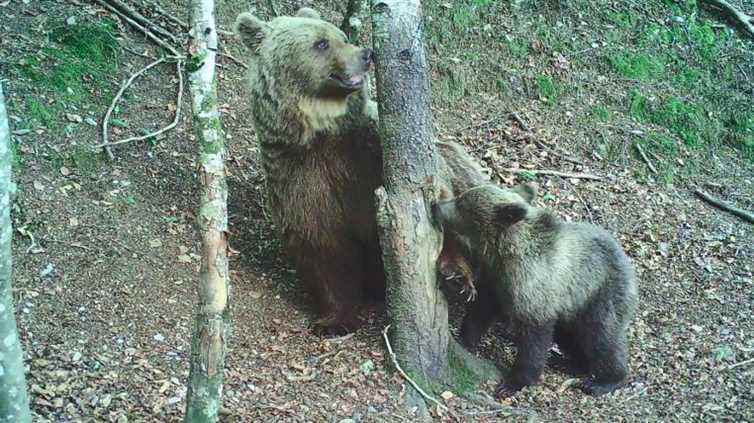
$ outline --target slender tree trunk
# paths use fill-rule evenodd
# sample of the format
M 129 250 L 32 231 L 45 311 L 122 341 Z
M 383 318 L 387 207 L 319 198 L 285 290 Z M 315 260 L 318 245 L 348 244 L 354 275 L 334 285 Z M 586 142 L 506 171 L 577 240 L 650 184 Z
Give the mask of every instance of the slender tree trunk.
M 10 135 L 4 98 L 0 82 L 0 422 L 31 422 L 31 417 L 24 373 L 23 354 L 18 334 L 11 291 L 12 259 L 11 251 L 12 227 L 10 216 L 11 202 L 10 198 L 11 192 L 15 190 L 15 185 L 11 180 L 11 156 Z
M 202 263 L 198 286 L 199 301 L 191 347 L 191 358 L 185 422 L 217 422 L 221 400 L 226 344 L 229 333 L 229 317 L 227 309 L 229 286 L 227 251 L 227 188 L 224 163 L 225 157 L 224 137 L 220 123 L 217 99 L 215 64 L 218 41 L 215 25 L 214 0 L 191 0 L 189 4 L 190 24 L 189 58 L 187 64 L 194 119 L 193 123 L 199 150 L 201 197 L 197 221 L 202 240 Z
M 442 244 L 441 235 L 431 223 L 429 209 L 433 196 L 424 196 L 435 192 L 427 184 L 428 176 L 438 174 L 439 162 L 435 147 L 430 104 L 430 89 L 427 73 L 428 69 L 422 42 L 422 12 L 419 0 L 372 0 L 372 17 L 380 123 L 379 128 L 383 144 L 384 170 L 384 187 L 377 190 L 378 221 L 387 281 L 387 307 L 392 329 L 391 340 L 400 364 L 413 379 L 422 386 L 432 388 L 445 381 L 448 375 L 448 347 L 449 337 L 447 303 L 437 285 L 436 263 Z

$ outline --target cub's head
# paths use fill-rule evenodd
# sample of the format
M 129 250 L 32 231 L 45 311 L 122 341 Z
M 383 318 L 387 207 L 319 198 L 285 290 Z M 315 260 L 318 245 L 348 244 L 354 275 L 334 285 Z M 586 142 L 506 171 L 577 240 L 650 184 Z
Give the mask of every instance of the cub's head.
M 435 219 L 446 229 L 468 237 L 475 241 L 482 241 L 491 236 L 495 239 L 503 231 L 525 219 L 532 208 L 530 204 L 536 194 L 536 187 L 532 184 L 521 184 L 510 190 L 489 184 L 473 188 L 453 199 L 442 199 L 433 205 L 432 210 Z
M 303 98 L 329 100 L 344 100 L 348 95 L 364 86 L 367 72 L 374 58 L 370 49 L 358 47 L 349 43 L 344 33 L 334 25 L 322 20 L 317 12 L 308 8 L 301 8 L 294 17 L 279 17 L 267 23 L 248 13 L 239 14 L 235 24 L 235 30 L 254 58 L 253 64 L 284 91 Z

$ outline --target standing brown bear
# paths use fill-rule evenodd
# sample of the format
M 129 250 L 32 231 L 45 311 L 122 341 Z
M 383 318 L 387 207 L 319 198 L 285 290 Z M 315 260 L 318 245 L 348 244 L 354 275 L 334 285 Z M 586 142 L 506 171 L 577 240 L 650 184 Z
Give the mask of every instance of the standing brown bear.
M 381 251 L 377 234 L 374 190 L 382 184 L 382 151 L 377 132 L 377 106 L 369 99 L 367 73 L 372 63 L 372 51 L 349 44 L 344 33 L 310 9 L 302 8 L 294 17 L 279 17 L 267 23 L 248 13 L 239 14 L 234 27 L 250 52 L 249 86 L 253 120 L 258 136 L 267 183 L 268 205 L 286 251 L 293 260 L 299 277 L 315 296 L 320 316 L 314 327 L 320 333 L 335 334 L 353 330 L 359 326 L 358 308 L 365 294 L 384 297 L 385 281 Z M 438 142 L 438 149 L 444 161 L 442 179 L 452 186 L 454 191 L 474 185 L 485 178 L 459 146 Z
M 377 105 L 368 98 L 367 73 L 372 63 L 372 51 L 349 44 L 344 33 L 333 25 L 322 20 L 315 11 L 304 7 L 293 17 L 279 17 L 267 23 L 248 13 L 239 14 L 235 29 L 251 53 L 249 79 L 254 124 L 257 131 L 267 183 L 268 205 L 287 253 L 294 261 L 298 275 L 315 296 L 321 317 L 315 324 L 316 331 L 331 334 L 353 330 L 358 326 L 357 307 L 366 291 L 384 293 L 384 276 L 376 228 L 374 190 L 381 184 L 382 172 L 381 148 L 376 131 Z

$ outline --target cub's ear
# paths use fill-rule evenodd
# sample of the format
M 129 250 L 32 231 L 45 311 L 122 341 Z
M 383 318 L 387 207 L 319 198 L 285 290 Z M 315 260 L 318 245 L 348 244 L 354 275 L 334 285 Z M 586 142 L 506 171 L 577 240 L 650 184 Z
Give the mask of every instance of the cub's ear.
M 270 31 L 270 25 L 249 13 L 241 13 L 237 18 L 234 26 L 234 30 L 240 37 L 243 43 L 248 49 L 256 54 L 261 43 Z
M 507 226 L 512 225 L 522 220 L 526 216 L 528 208 L 526 204 L 517 204 L 500 204 L 495 207 L 495 216 L 496 222 Z
M 513 188 L 513 191 L 522 197 L 526 202 L 530 204 L 536 196 L 537 192 L 537 186 L 532 183 L 524 183 L 526 184 L 521 184 Z
M 303 8 L 302 8 L 297 11 L 295 16 L 298 17 L 306 18 L 322 20 L 320 14 L 316 11 L 310 8 L 305 7 Z

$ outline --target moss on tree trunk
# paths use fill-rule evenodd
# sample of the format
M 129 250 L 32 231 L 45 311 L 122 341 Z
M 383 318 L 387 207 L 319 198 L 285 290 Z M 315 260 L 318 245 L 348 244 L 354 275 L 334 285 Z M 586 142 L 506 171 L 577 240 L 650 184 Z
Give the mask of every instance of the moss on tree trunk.
M 229 284 L 227 248 L 227 185 L 225 177 L 225 150 L 224 137 L 220 123 L 217 102 L 215 65 L 217 46 L 217 35 L 215 27 L 214 4 L 213 0 L 192 0 L 189 4 L 191 23 L 189 50 L 189 88 L 191 92 L 194 130 L 197 140 L 201 186 L 201 196 L 197 221 L 202 241 L 202 263 L 199 279 L 199 301 L 191 347 L 191 357 L 185 422 L 217 422 L 221 403 L 226 344 L 230 332 L 228 309 Z

